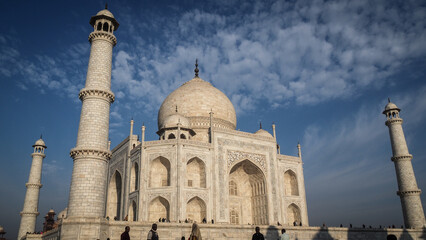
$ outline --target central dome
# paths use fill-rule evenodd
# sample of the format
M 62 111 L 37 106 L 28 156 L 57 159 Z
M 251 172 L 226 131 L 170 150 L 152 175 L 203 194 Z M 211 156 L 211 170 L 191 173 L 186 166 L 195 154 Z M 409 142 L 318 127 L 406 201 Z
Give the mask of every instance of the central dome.
M 226 95 L 209 83 L 198 77 L 195 77 L 178 88 L 169 95 L 167 97 L 162 104 L 158 113 L 158 125 L 159 129 L 164 125 L 164 121 L 170 116 L 176 114 L 176 109 L 178 109 L 178 113 L 182 115 L 190 120 L 191 128 L 195 129 L 200 128 L 208 128 L 209 126 L 210 112 L 213 111 L 213 126 L 231 129 L 236 129 L 236 113 L 233 105 Z

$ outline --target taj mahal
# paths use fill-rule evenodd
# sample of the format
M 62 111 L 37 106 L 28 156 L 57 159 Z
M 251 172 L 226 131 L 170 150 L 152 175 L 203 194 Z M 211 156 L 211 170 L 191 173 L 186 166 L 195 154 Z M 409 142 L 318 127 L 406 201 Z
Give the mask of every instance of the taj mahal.
M 116 98 L 111 89 L 111 69 L 114 46 L 118 43 L 114 33 L 119 27 L 119 23 L 108 9 L 103 9 L 89 20 L 93 30 L 89 37 L 91 49 L 86 81 L 78 96 L 82 104 L 77 140 L 74 148 L 69 153 L 74 162 L 69 197 L 68 207 L 58 215 L 58 222 L 55 228 L 42 234 L 34 234 L 40 188 L 42 163 L 45 156 L 46 143 L 40 138 L 34 145 L 33 160 L 29 177 L 24 205 L 21 213 L 21 222 L 18 239 L 65 239 L 118 239 L 125 226 L 131 226 L 131 239 L 144 239 L 152 223 L 159 222 L 159 234 L 162 239 L 178 239 L 182 236 L 187 236 L 192 222 L 202 223 L 201 231 L 205 239 L 250 239 L 254 225 L 260 226 L 267 239 L 276 239 L 278 230 L 284 225 L 294 239 L 363 239 L 385 239 L 387 234 L 391 233 L 397 236 L 410 236 L 414 239 L 422 239 L 425 217 L 411 161 L 413 156 L 409 154 L 402 127 L 402 120 L 399 115 L 400 109 L 390 101 L 385 108 L 386 124 L 389 128 L 398 185 L 406 229 L 359 231 L 346 228 L 325 228 L 309 226 L 305 189 L 301 146 L 297 143 L 298 156 L 281 154 L 273 124 L 271 133 L 261 128 L 253 133 L 236 130 L 237 122 L 236 112 L 232 103 L 224 93 L 202 78 L 196 61 L 194 76 L 167 96 L 158 111 L 158 140 L 151 141 L 145 140 L 145 131 L 153 131 L 143 126 L 137 131 L 131 119 L 128 136 L 116 146 L 112 146 L 108 139 L 110 108 Z

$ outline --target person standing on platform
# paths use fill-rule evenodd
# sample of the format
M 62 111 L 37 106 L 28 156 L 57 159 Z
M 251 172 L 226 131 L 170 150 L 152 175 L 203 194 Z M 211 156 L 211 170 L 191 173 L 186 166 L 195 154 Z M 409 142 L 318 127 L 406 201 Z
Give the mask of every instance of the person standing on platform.
M 261 232 L 260 234 L 260 228 L 257 226 L 256 225 L 255 231 L 256 231 L 253 235 L 252 240 L 265 240 L 264 236 Z

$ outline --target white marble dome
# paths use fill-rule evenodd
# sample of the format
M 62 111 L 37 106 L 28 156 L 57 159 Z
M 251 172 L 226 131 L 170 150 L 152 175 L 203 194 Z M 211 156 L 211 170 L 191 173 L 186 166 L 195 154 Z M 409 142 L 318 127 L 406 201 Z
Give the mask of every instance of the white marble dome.
M 176 106 L 178 107 L 179 113 L 187 118 L 194 127 L 203 125 L 210 116 L 210 112 L 213 111 L 213 118 L 225 123 L 221 125 L 226 128 L 236 129 L 236 122 L 237 124 L 235 110 L 233 105 L 226 95 L 211 84 L 198 77 L 195 77 L 178 88 L 169 95 L 167 97 L 162 104 L 158 113 L 158 126 L 160 130 L 168 116 L 176 114 Z

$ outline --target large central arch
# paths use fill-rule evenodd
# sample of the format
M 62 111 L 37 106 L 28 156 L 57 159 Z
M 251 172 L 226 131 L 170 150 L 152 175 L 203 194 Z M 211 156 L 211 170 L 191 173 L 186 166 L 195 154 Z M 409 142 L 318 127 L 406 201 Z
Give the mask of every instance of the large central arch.
M 249 160 L 244 160 L 232 167 L 229 176 L 229 202 L 230 222 L 233 224 L 268 224 L 268 211 L 266 189 L 266 181 L 265 176 L 261 169 Z

